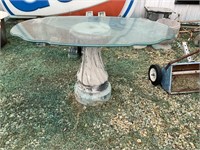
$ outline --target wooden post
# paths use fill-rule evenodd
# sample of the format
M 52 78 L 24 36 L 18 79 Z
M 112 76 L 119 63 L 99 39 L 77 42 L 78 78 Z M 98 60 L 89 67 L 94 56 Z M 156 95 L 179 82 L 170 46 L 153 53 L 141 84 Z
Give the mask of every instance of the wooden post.
M 0 24 L 1 36 L 1 47 L 2 47 L 7 43 L 6 30 L 4 18 L 6 18 L 8 15 L 6 12 L 0 11 L 0 22 L 1 20 Z

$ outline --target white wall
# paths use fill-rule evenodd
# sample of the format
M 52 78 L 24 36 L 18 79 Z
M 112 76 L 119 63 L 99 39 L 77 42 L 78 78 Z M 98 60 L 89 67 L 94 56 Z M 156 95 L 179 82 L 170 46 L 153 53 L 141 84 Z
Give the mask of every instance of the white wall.
M 132 17 L 144 17 L 145 11 L 144 7 L 146 2 L 146 0 L 135 0 L 136 6 L 133 14 Z
M 180 5 L 174 4 L 175 0 L 135 0 L 137 4 L 134 12 L 133 17 L 144 17 L 144 15 L 145 11 L 144 6 L 155 7 L 163 7 L 172 9 L 175 12 L 180 14 L 180 16 L 179 20 L 183 21 L 190 20 L 200 20 L 200 5 Z M 171 18 L 176 18 L 177 16 L 178 15 L 175 14 L 171 15 Z

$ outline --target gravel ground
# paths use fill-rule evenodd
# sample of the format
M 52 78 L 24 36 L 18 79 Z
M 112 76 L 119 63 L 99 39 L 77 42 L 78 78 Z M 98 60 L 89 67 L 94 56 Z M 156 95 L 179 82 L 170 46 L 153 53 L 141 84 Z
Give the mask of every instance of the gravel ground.
M 112 96 L 110 100 L 102 105 L 96 106 L 83 106 L 76 101 L 74 95 L 74 85 L 76 81 L 76 73 L 79 67 L 81 60 L 69 59 L 67 56 L 67 47 L 47 45 L 45 46 L 37 45 L 12 36 L 8 32 L 8 37 L 9 43 L 1 49 L 0 58 L 0 150 L 9 150 L 14 149 L 27 150 L 31 149 L 41 150 L 45 149 L 56 150 L 60 149 L 67 150 L 75 149 L 80 150 L 112 149 L 135 150 L 195 150 L 200 149 L 200 129 L 199 118 L 200 114 L 199 93 L 170 95 L 159 86 L 153 86 L 147 76 L 148 69 L 151 64 L 158 64 L 162 66 L 166 65 L 169 61 L 176 59 L 183 55 L 183 50 L 177 46 L 183 41 L 187 41 L 191 52 L 197 49 L 193 44 L 192 39 L 188 33 L 180 34 L 177 40 L 173 42 L 171 50 L 155 50 L 150 47 L 138 50 L 132 47 L 114 48 L 104 48 L 102 54 L 106 69 L 109 75 L 109 81 L 112 86 Z M 7 22 L 8 30 L 17 22 L 11 22 Z M 199 55 L 194 57 L 196 61 L 200 61 Z

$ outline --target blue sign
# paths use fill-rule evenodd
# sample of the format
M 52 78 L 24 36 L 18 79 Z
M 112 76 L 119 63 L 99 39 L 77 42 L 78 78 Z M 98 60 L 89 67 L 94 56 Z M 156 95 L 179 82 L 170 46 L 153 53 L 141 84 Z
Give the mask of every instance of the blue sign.
M 32 1 L 28 2 L 27 0 L 10 0 L 10 2 L 11 2 L 13 6 L 22 11 L 27 12 L 34 11 L 38 9 L 45 8 L 43 7 L 48 7 L 49 5 L 49 0 L 37 0 L 30 2 Z M 63 3 L 71 1 L 72 0 L 56 0 Z

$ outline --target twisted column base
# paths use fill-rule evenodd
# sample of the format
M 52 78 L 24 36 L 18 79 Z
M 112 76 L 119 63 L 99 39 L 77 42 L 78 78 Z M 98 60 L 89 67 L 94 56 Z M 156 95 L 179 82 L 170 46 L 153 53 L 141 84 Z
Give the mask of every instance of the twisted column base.
M 105 88 L 101 91 L 97 91 L 93 89 L 88 89 L 82 85 L 78 82 L 75 85 L 75 96 L 77 101 L 84 105 L 94 106 L 102 104 L 110 99 L 111 95 L 111 85 L 108 81 L 107 83 L 107 87 Z

